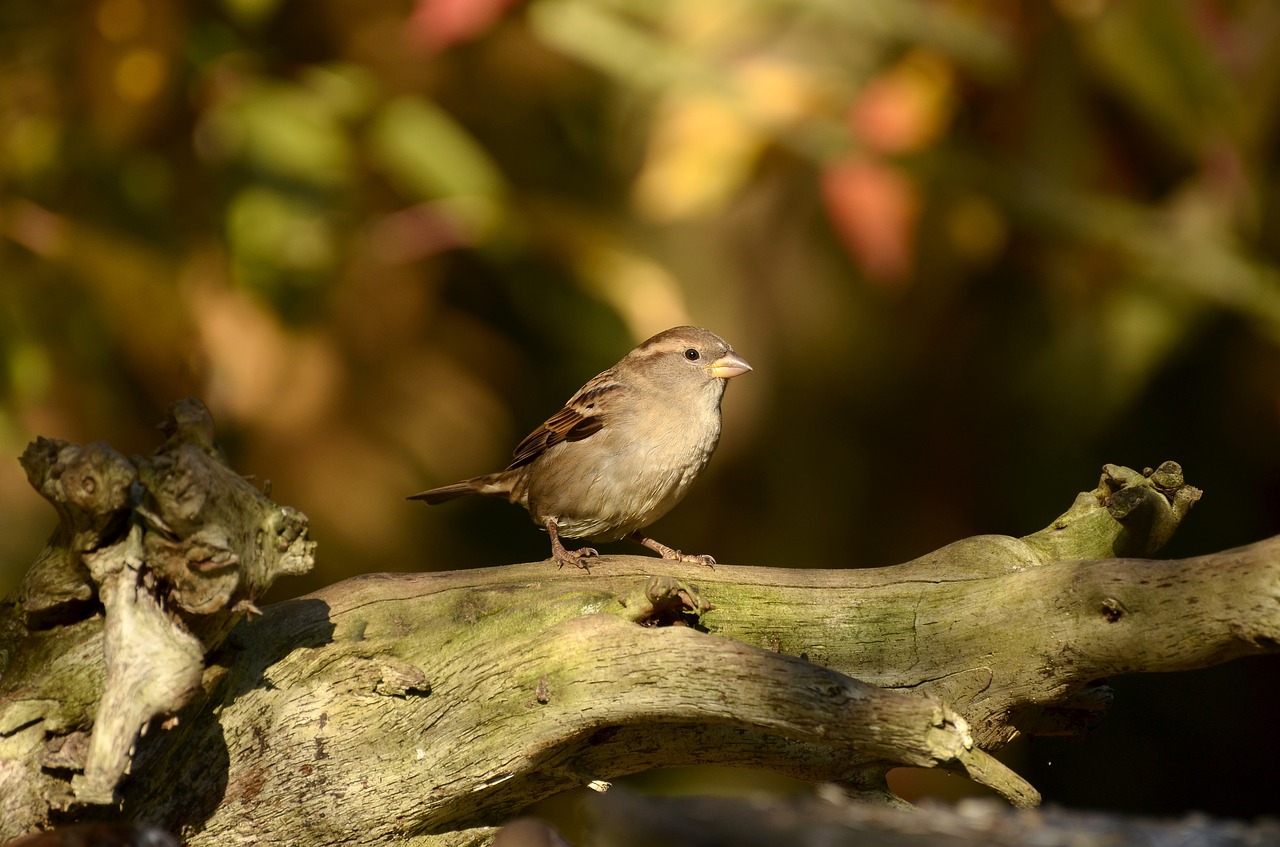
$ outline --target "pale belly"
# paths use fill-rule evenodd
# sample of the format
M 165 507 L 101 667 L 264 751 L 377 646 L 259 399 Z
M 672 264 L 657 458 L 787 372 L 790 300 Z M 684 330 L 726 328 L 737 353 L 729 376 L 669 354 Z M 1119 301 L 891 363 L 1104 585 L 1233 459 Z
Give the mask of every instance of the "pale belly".
M 615 541 L 658 520 L 680 501 L 699 472 L 704 468 L 719 439 L 719 426 L 712 432 L 698 433 L 672 422 L 661 431 L 646 433 L 645 444 L 623 443 L 606 430 L 584 442 L 562 443 L 535 461 L 530 475 L 526 503 L 533 521 L 542 527 L 548 518 L 555 520 L 563 537 Z M 571 474 L 553 470 L 564 467 L 571 452 L 583 460 L 571 463 L 577 472 Z

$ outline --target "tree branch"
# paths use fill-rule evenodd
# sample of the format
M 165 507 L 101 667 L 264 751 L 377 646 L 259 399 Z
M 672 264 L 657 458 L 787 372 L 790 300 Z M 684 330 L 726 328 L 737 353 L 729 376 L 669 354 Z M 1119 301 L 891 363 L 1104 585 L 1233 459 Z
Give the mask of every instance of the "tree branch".
M 216 648 L 278 575 L 304 572 L 312 566 L 314 544 L 307 539 L 305 516 L 274 504 L 225 465 L 214 443 L 213 422 L 199 400 L 176 403 L 162 428 L 168 439 L 151 457 L 127 459 L 104 444 L 81 446 L 40 437 L 20 458 L 32 485 L 54 506 L 61 522 L 16 593 L 0 607 L 0 794 L 7 836 L 49 819 L 50 812 L 76 804 L 111 804 L 130 761 L 130 751 L 151 720 L 177 712 L 199 692 L 206 653 Z M 75 775 L 69 786 L 61 774 Z
M 227 633 L 273 576 L 306 562 L 311 549 L 299 522 L 220 465 L 196 413 L 186 427 L 134 475 L 108 449 L 37 442 L 34 477 L 43 491 L 74 468 L 108 468 L 123 484 L 81 515 L 54 492 L 62 524 L 22 590 L 0 617 L 0 645 L 11 658 L 0 681 L 0 774 L 7 836 L 48 822 L 59 807 L 81 820 L 115 796 L 129 817 L 167 824 L 195 845 L 249 837 L 260 843 L 473 843 L 531 802 L 566 789 L 658 766 L 706 762 L 763 767 L 870 796 L 884 793 L 883 773 L 899 764 L 960 769 L 1022 807 L 1038 802 L 1036 791 L 986 753 L 1020 734 L 1083 733 L 1105 712 L 1110 693 L 1094 682 L 1112 674 L 1198 667 L 1280 646 L 1280 538 L 1217 555 L 1166 563 L 1142 559 L 1165 541 L 1198 495 L 1172 463 L 1142 474 L 1114 466 L 1047 529 L 1022 539 L 991 535 L 966 539 L 907 564 L 873 570 L 825 571 L 723 566 L 713 569 L 644 557 L 602 557 L 589 574 L 540 562 L 472 572 L 364 576 L 276 606 Z M 118 780 L 133 743 L 132 778 Z M 156 722 L 177 708 L 179 721 Z

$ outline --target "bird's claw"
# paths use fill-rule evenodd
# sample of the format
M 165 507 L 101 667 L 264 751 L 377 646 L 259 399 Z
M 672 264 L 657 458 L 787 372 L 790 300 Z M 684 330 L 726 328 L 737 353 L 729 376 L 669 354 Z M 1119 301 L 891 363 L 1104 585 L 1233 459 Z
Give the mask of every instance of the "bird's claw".
M 558 569 L 566 564 L 573 565 L 589 572 L 589 565 L 582 560 L 600 555 L 595 548 L 585 547 L 575 550 L 570 550 L 564 547 L 560 539 L 557 523 L 554 519 L 548 519 L 545 524 L 546 529 L 551 539 L 553 559 L 557 562 Z
M 700 564 L 713 568 L 717 561 L 711 555 L 701 555 L 685 554 L 678 550 L 641 534 L 637 531 L 630 534 L 630 539 L 656 552 L 664 559 L 689 563 Z
M 672 550 L 670 555 L 664 555 L 664 558 L 682 562 L 705 565 L 710 568 L 714 568 L 716 561 L 712 556 L 705 554 L 685 554 L 678 550 Z
M 589 571 L 589 564 L 582 560 L 599 556 L 598 552 L 595 548 L 586 547 L 575 550 L 569 550 L 565 548 L 553 552 L 553 556 L 557 562 L 558 568 L 568 564 Z

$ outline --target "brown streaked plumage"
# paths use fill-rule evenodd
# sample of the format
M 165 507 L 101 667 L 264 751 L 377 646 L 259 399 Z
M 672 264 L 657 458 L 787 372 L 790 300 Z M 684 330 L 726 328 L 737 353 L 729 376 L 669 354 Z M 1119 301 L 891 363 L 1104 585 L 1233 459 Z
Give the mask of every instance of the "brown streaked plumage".
M 597 554 L 593 548 L 567 550 L 560 537 L 613 541 L 626 537 L 653 549 L 665 558 L 714 564 L 713 557 L 686 555 L 641 534 L 641 530 L 667 513 L 682 498 L 715 449 L 721 430 L 721 401 L 727 380 L 752 369 L 722 338 L 706 329 L 684 326 L 663 331 L 642 343 L 612 367 L 590 380 L 559 411 L 517 445 L 507 469 L 410 496 L 434 505 L 471 493 L 504 498 L 526 508 L 534 521 L 551 535 L 553 559 L 586 568 L 584 559 Z

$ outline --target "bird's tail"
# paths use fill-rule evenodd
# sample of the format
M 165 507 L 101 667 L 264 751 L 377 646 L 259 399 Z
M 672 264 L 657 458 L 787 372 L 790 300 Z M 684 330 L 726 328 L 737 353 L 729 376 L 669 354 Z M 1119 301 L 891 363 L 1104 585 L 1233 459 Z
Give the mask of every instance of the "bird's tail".
M 418 493 L 405 498 L 411 500 L 421 500 L 431 505 L 443 503 L 464 496 L 474 494 L 489 496 L 507 497 L 512 489 L 506 472 L 500 472 L 470 479 Z

